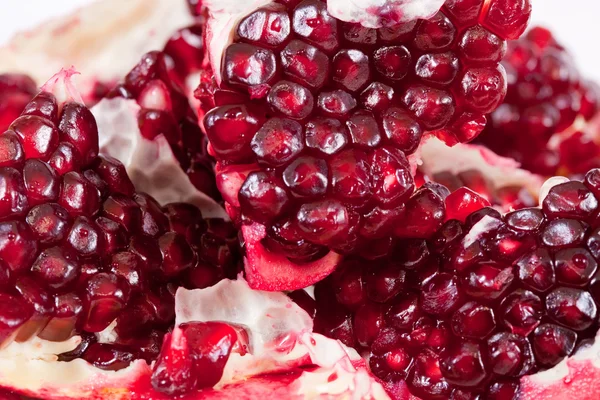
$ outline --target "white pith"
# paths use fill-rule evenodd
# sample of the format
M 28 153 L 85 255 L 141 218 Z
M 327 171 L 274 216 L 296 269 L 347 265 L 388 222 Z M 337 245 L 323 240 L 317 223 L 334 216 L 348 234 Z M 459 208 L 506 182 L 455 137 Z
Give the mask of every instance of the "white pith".
M 411 0 L 328 0 L 327 4 L 329 13 L 338 19 L 349 22 L 358 23 L 369 28 L 379 28 L 385 25 L 386 21 L 381 19 L 377 12 L 384 11 L 388 13 L 394 11 L 400 15 L 398 22 L 408 22 L 418 19 L 425 19 L 429 18 L 439 11 L 446 0 L 423 0 L 419 1 Z
M 79 84 L 79 88 L 85 100 L 89 96 L 96 82 L 113 83 L 121 79 L 132 67 L 136 65 L 143 54 L 149 51 L 162 49 L 170 36 L 178 29 L 194 22 L 184 1 L 144 0 L 103 0 L 95 2 L 68 15 L 45 23 L 30 31 L 18 33 L 8 44 L 0 49 L 0 71 L 16 71 L 28 74 L 40 84 L 48 80 L 54 73 L 62 68 L 74 66 L 83 74 Z
M 368 372 L 364 363 L 356 351 L 347 348 L 339 342 L 312 332 L 312 319 L 283 293 L 263 292 L 250 289 L 246 282 L 241 278 L 235 281 L 225 280 L 210 288 L 193 290 L 179 289 L 176 295 L 176 326 L 185 322 L 219 321 L 244 326 L 248 333 L 251 352 L 243 356 L 233 353 L 227 363 L 223 376 L 216 388 L 226 388 L 228 384 L 243 381 L 254 375 L 282 371 L 302 366 L 315 365 L 316 369 L 303 372 L 290 386 L 290 394 L 305 399 L 316 399 L 324 394 L 344 398 L 369 399 L 389 399 L 383 388 Z M 129 385 L 151 373 L 149 364 L 139 359 L 128 367 L 116 372 L 99 370 L 80 358 L 69 362 L 59 362 L 56 355 L 74 349 L 82 340 L 77 336 L 63 342 L 55 343 L 34 338 L 24 343 L 13 342 L 0 351 L 0 386 L 14 388 L 31 395 L 65 396 L 69 398 L 78 398 L 88 395 L 95 389 L 103 388 L 107 399 L 118 393 L 125 394 Z M 337 379 L 330 378 L 336 372 Z
M 448 172 L 455 174 L 470 170 L 476 170 L 482 173 L 494 190 L 509 186 L 525 187 L 532 196 L 536 198 L 544 181 L 542 177 L 520 168 L 518 163 L 512 159 L 499 156 L 487 148 L 478 145 L 468 144 L 458 144 L 450 148 L 436 138 L 429 138 L 420 149 L 423 169 L 426 175 L 430 176 L 442 172 Z
M 227 215 L 220 205 L 203 193 L 196 189 L 178 163 L 165 137 L 161 135 L 152 140 L 148 140 L 142 137 L 139 128 L 137 118 L 140 107 L 135 101 L 119 98 L 102 100 L 91 109 L 98 124 L 101 154 L 106 154 L 118 159 L 124 164 L 131 179 L 138 191 L 150 194 L 162 205 L 173 202 L 187 202 L 198 206 L 202 211 L 203 217 L 215 217 L 228 219 Z

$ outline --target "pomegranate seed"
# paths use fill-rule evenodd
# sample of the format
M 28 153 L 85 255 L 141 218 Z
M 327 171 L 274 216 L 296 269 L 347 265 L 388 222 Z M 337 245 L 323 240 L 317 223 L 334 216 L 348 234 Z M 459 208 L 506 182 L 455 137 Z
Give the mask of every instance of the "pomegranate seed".
M 363 346 L 369 346 L 377 336 L 384 323 L 383 312 L 381 305 L 374 303 L 367 303 L 357 310 L 354 319 L 354 333 L 359 344 Z
M 188 392 L 195 388 L 197 384 L 196 378 L 193 372 L 193 361 L 190 355 L 190 351 L 187 340 L 181 329 L 175 329 L 173 333 L 168 333 L 165 337 L 158 360 L 154 366 L 152 374 L 151 381 L 153 388 L 168 395 L 174 395 Z
M 494 373 L 501 376 L 508 376 L 517 377 L 525 375 L 533 370 L 535 362 L 530 344 L 528 340 L 521 336 L 504 332 L 495 335 L 488 339 L 488 352 L 491 366 Z
M 86 282 L 85 287 L 84 307 L 87 308 L 84 329 L 89 332 L 99 332 L 106 328 L 115 318 L 124 307 L 129 297 L 129 288 L 124 279 L 116 275 L 105 273 L 100 273 L 93 276 Z
M 559 363 L 565 357 L 570 355 L 574 350 L 577 337 L 576 333 L 566 328 L 552 324 L 542 324 L 534 332 L 532 338 L 532 346 L 537 361 L 544 366 L 551 367 Z
M 285 165 L 289 161 L 293 159 L 303 150 L 304 144 L 302 129 L 300 124 L 292 120 L 273 118 L 264 124 L 256 134 L 251 142 L 251 147 L 258 160 L 266 165 L 275 166 Z
M 58 290 L 64 290 L 74 283 L 78 279 L 79 263 L 76 255 L 58 247 L 54 247 L 42 251 L 33 265 L 31 269 L 33 273 L 39 280 L 44 282 L 53 289 Z
M 493 312 L 494 311 L 489 308 L 474 302 L 466 303 L 454 313 L 452 319 L 452 329 L 457 336 L 479 339 L 487 336 L 495 329 L 495 320 Z
M 461 293 L 459 291 L 458 282 L 455 278 L 448 274 L 443 273 L 435 276 L 425 284 L 421 293 L 421 303 L 424 311 L 436 315 L 443 315 L 453 311 L 457 307 L 461 297 Z
M 28 200 L 25 191 L 25 187 L 22 174 L 18 170 L 8 167 L 0 168 L 0 217 L 2 218 L 14 215 L 20 215 L 24 213 L 28 206 Z
M 443 375 L 449 383 L 455 384 L 459 386 L 469 387 L 478 386 L 487 376 L 485 369 L 482 352 L 479 345 L 471 342 L 462 342 L 459 345 L 444 351 L 440 356 L 440 369 Z
M 423 349 L 415 358 L 415 362 L 414 369 L 409 377 L 408 382 L 415 395 L 422 397 L 438 397 L 440 398 L 449 397 L 451 389 L 449 384 L 442 374 L 440 367 L 439 357 L 432 349 Z
M 589 327 L 597 318 L 597 307 L 590 293 L 577 289 L 560 287 L 549 293 L 546 298 L 546 308 L 549 316 L 556 321 L 569 327 L 576 331 L 582 331 Z
M 539 249 L 523 256 L 516 264 L 518 277 L 521 282 L 533 291 L 541 292 L 545 292 L 555 284 L 555 265 L 548 251 L 544 249 Z
M 462 187 L 448 196 L 445 201 L 446 207 L 446 219 L 456 219 L 464 223 L 466 217 L 473 212 L 490 205 L 488 201 L 470 189 L 465 187 Z
M 16 133 L 22 141 L 23 149 L 26 159 L 32 158 L 44 160 L 47 160 L 57 147 L 59 140 L 59 133 L 52 121 L 36 116 L 23 116 L 16 119 L 11 125 L 10 129 Z
M 529 1 L 512 2 L 507 0 L 497 0 L 490 2 L 488 9 L 483 22 L 484 25 L 499 35 L 509 39 L 517 39 L 523 32 L 529 19 L 531 12 L 531 5 Z
M 96 367 L 105 370 L 110 370 L 115 371 L 127 367 L 135 359 L 135 355 L 128 350 L 117 345 L 102 343 L 92 343 L 86 350 L 82 358 Z
M 95 119 L 89 110 L 82 105 L 77 103 L 70 102 L 63 105 L 58 127 L 61 133 L 60 140 L 72 144 L 77 149 L 82 160 L 85 165 L 89 164 L 98 153 L 98 130 Z
M 0 222 L 0 257 L 13 273 L 18 273 L 26 271 L 31 265 L 36 256 L 38 247 L 29 228 L 25 223 L 18 221 L 8 221 L 4 222 Z
M 17 168 L 21 166 L 25 158 L 24 150 L 20 139 L 14 131 L 6 131 L 0 135 L 0 167 L 10 167 Z

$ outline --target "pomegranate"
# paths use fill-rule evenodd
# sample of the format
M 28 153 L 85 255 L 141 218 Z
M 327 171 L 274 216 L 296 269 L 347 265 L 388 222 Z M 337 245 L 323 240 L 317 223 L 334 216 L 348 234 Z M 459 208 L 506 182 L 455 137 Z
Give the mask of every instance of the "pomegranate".
M 389 399 L 384 390 L 367 371 L 366 364 L 355 351 L 321 335 L 312 332 L 312 319 L 283 293 L 260 292 L 250 289 L 244 280 L 224 280 L 211 288 L 192 290 L 179 289 L 176 295 L 176 325 L 172 332 L 167 334 L 157 361 L 151 368 L 144 360 L 137 360 L 117 372 L 97 370 L 81 359 L 59 362 L 56 355 L 74 347 L 82 340 L 75 337 L 61 343 L 51 343 L 38 338 L 26 343 L 13 343 L 0 352 L 0 383 L 24 395 L 48 398 L 112 398 L 117 393 L 133 398 L 166 399 L 170 398 L 203 399 L 248 398 L 248 393 L 277 395 L 281 398 L 299 399 L 326 396 L 342 399 L 352 393 L 360 398 Z M 28 358 L 28 345 L 37 349 L 35 359 Z M 201 368 L 202 373 L 195 373 L 195 368 Z
M 236 232 L 226 220 L 204 218 L 200 209 L 188 203 L 170 203 L 162 206 L 148 194 L 136 191 L 123 165 L 114 158 L 99 154 L 98 129 L 94 116 L 82 103 L 71 82 L 72 70 L 63 70 L 49 81 L 0 137 L 0 188 L 0 294 L 3 304 L 9 304 L 0 315 L 0 347 L 8 346 L 13 342 L 24 343 L 35 337 L 52 342 L 64 342 L 77 335 L 97 336 L 78 355 L 101 369 L 121 369 L 135 359 L 153 360 L 157 357 L 162 336 L 174 321 L 174 292 L 177 287 L 203 288 L 237 274 L 237 253 Z M 107 336 L 116 335 L 105 344 Z
M 432 188 L 416 192 L 411 164 L 425 135 L 438 136 L 449 145 L 472 140 L 485 126 L 485 114 L 494 110 L 504 98 L 506 86 L 504 69 L 500 64 L 508 39 L 517 38 L 525 28 L 530 12 L 529 1 L 423 1 L 423 16 L 401 9 L 405 2 L 389 1 L 379 8 L 357 3 L 344 8 L 341 2 L 302 1 L 256 2 L 252 6 L 208 1 L 207 44 L 216 87 L 202 83 L 197 91 L 202 105 L 212 96 L 215 107 L 206 113 L 203 124 L 210 142 L 208 151 L 216 157 L 217 183 L 231 218 L 243 226 L 248 280 L 252 287 L 271 290 L 295 290 L 311 284 L 332 271 L 341 254 L 384 253 L 390 248 L 390 236 L 404 237 L 426 217 L 427 209 L 444 202 Z M 431 215 L 431 224 L 418 230 L 421 236 L 436 230 L 444 215 Z M 403 21 L 412 15 L 431 19 Z
M 403 399 L 409 393 L 422 399 L 473 398 L 481 397 L 497 399 L 537 398 L 534 393 L 551 393 L 559 384 L 535 385 L 553 374 L 578 374 L 588 360 L 582 354 L 581 368 L 576 357 L 563 362 L 594 339 L 598 330 L 597 261 L 597 223 L 600 168 L 587 172 L 584 182 L 565 179 L 552 180 L 542 187 L 540 194 L 541 208 L 525 208 L 502 215 L 486 205 L 484 199 L 473 192 L 468 197 L 462 188 L 444 198 L 446 222 L 428 237 L 411 236 L 396 244 L 388 257 L 374 266 L 371 261 L 358 257 L 346 258 L 338 270 L 315 286 L 317 307 L 315 325 L 317 331 L 367 352 L 371 370 L 384 384 L 393 397 Z M 563 366 L 551 373 L 528 376 L 553 367 L 562 362 Z M 431 182 L 421 188 L 433 189 Z
M 299 40 L 348 70 L 323 74 L 323 86 L 306 88 L 306 82 L 280 74 L 287 66 L 281 61 L 267 84 L 232 84 L 226 67 L 203 70 L 204 45 L 195 26 L 178 30 L 161 52 L 148 53 L 120 85 L 92 110 L 101 139 L 97 145 L 91 116 L 64 122 L 69 104 L 76 104 L 89 115 L 67 82 L 67 99 L 58 98 L 56 116 L 37 113 L 50 95 L 39 94 L 0 141 L 5 148 L 5 193 L 0 202 L 0 230 L 10 239 L 0 260 L 0 302 L 9 305 L 0 323 L 0 385 L 21 395 L 48 398 L 224 398 L 269 395 L 279 398 L 474 399 L 596 398 L 597 262 L 596 236 L 600 170 L 592 170 L 580 181 L 555 178 L 543 185 L 540 177 L 518 168 L 518 163 L 477 146 L 462 144 L 477 135 L 484 123 L 483 111 L 470 109 L 467 101 L 481 95 L 477 73 L 467 77 L 469 65 L 493 65 L 502 57 L 504 41 L 519 36 L 529 17 L 529 1 L 430 0 L 415 8 L 403 1 L 355 2 L 327 1 L 327 10 L 317 15 L 340 29 L 334 36 L 307 22 L 313 32 L 306 35 L 294 25 L 294 13 L 303 6 L 318 7 L 318 1 L 283 0 L 273 4 L 245 4 L 239 18 L 221 19 L 234 2 L 220 2 L 207 35 L 212 59 L 244 45 L 253 65 L 244 72 L 251 78 L 271 52 L 284 60 L 286 47 Z M 184 93 L 199 71 L 201 83 L 196 94 L 208 115 L 204 121 L 217 161 L 217 183 L 228 213 L 241 230 L 247 279 L 229 280 L 237 273 L 235 231 L 216 202 L 211 167 Z M 440 128 L 427 127 L 430 95 L 447 90 L 455 112 Z M 392 128 L 409 117 L 421 131 L 414 149 L 401 148 L 392 136 L 372 135 Z M 381 47 L 404 47 L 414 62 L 406 73 L 376 59 L 386 53 Z M 450 56 L 460 60 L 461 84 L 431 80 L 449 73 L 435 68 L 426 76 L 419 69 L 448 62 Z M 419 51 L 444 36 L 444 13 L 460 37 L 474 35 L 439 51 Z M 382 45 L 377 34 L 400 22 L 414 37 Z M 362 99 L 351 73 L 365 74 L 372 75 L 364 85 L 377 83 L 374 98 Z M 401 175 L 409 182 L 406 193 L 382 205 L 398 180 Z M 386 95 L 384 85 L 402 94 L 390 96 L 392 111 L 376 108 Z M 257 291 L 299 289 L 315 283 L 315 300 L 304 289 L 285 294 Z M 196 157 L 207 161 L 199 174 L 186 176 Z M 211 131 L 212 107 L 222 111 L 218 132 Z M 215 34 L 222 40 L 235 30 L 232 42 L 222 52 L 215 43 Z M 23 116 L 45 119 L 35 131 L 21 120 Z M 355 53 L 374 58 L 365 70 Z M 234 131 L 249 143 L 225 140 Z M 281 40 L 281 18 L 291 20 Z M 39 207 L 52 221 L 30 214 Z M 343 45 L 328 53 L 332 37 Z M 43 335 L 54 322 L 52 341 Z M 59 177 L 52 183 L 44 164 Z M 542 206 L 532 209 L 538 190 Z M 199 1 L 188 2 L 201 15 Z M 63 195 L 76 192 L 87 201 Z M 511 212 L 501 214 L 489 205 Z
M 522 163 L 523 167 L 536 173 L 550 176 L 556 174 L 584 174 L 589 169 L 600 165 L 600 153 L 597 143 L 597 123 L 593 121 L 598 111 L 600 89 L 595 83 L 585 80 L 578 71 L 569 52 L 557 42 L 549 30 L 535 26 L 521 39 L 509 44 L 507 54 L 503 62 L 509 77 L 509 82 L 506 100 L 492 115 L 490 126 L 480 138 L 481 142 L 500 154 L 511 157 Z
M 358 354 L 323 336 L 312 334 L 312 319 L 285 295 L 252 291 L 244 281 L 221 280 L 237 273 L 235 229 L 223 219 L 205 218 L 198 207 L 187 203 L 172 203 L 161 206 L 153 197 L 135 190 L 123 164 L 111 157 L 99 154 L 98 127 L 92 113 L 85 107 L 71 82 L 72 69 L 55 75 L 32 100 L 3 136 L 2 178 L 5 183 L 1 205 L 0 232 L 1 302 L 7 306 L 0 315 L 0 385 L 22 395 L 49 398 L 112 398 L 115 393 L 166 399 L 175 393 L 193 398 L 217 398 L 238 393 L 276 391 L 287 397 L 328 394 L 342 397 L 352 391 L 373 399 L 388 399 L 381 385 L 375 381 Z M 176 171 L 173 151 L 163 134 L 151 141 L 142 137 L 137 117 L 140 107 L 136 100 L 117 97 L 102 102 L 94 109 L 104 124 L 99 135 L 105 136 L 111 120 L 117 133 L 136 142 L 131 155 L 148 157 L 148 149 L 158 150 L 166 173 Z M 209 200 L 192 187 L 190 197 L 205 205 Z M 207 289 L 175 292 L 178 286 Z M 127 165 L 135 171 L 140 165 L 135 159 Z M 164 187 L 157 190 L 165 197 L 183 194 L 167 194 Z M 153 184 L 160 186 L 160 175 L 153 175 Z M 107 112 L 113 106 L 114 115 Z

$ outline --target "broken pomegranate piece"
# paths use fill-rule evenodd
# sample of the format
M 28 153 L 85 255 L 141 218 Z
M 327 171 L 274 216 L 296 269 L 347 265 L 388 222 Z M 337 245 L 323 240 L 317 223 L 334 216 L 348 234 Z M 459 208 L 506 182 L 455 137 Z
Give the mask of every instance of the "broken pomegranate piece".
M 205 2 L 211 16 L 207 23 L 207 43 L 217 86 L 214 90 L 214 108 L 207 111 L 203 124 L 210 142 L 209 150 L 217 159 L 217 181 L 228 181 L 227 187 L 220 186 L 229 213 L 235 221 L 266 230 L 262 246 L 247 247 L 247 270 L 250 284 L 265 289 L 271 286 L 252 279 L 252 274 L 270 275 L 253 261 L 266 259 L 265 251 L 276 254 L 282 269 L 298 269 L 299 274 L 279 277 L 277 288 L 292 290 L 301 288 L 302 264 L 312 264 L 334 254 L 356 254 L 377 247 L 380 254 L 386 252 L 379 242 L 390 235 L 404 236 L 432 212 L 431 231 L 439 228 L 434 209 L 444 200 L 436 193 L 414 193 L 415 185 L 408 156 L 413 155 L 426 135 L 437 135 L 450 145 L 471 140 L 481 132 L 472 126 L 484 126 L 486 113 L 493 111 L 503 100 L 506 88 L 505 72 L 499 63 L 508 39 L 521 35 L 531 14 L 528 1 L 520 8 L 502 1 L 474 2 L 470 16 L 462 15 L 463 2 L 447 1 L 430 19 L 406 20 L 410 15 L 394 15 L 394 7 L 403 8 L 399 2 L 391 1 L 380 10 L 368 9 L 367 13 L 379 14 L 385 26 L 355 20 L 356 12 L 337 19 L 341 4 L 312 0 L 265 4 L 252 11 Z M 499 54 L 472 55 L 479 41 L 496 42 Z M 309 248 L 314 257 L 297 260 L 297 248 Z M 236 12 L 234 25 L 217 17 L 225 11 Z M 231 179 L 231 171 L 243 167 L 245 174 Z M 229 28 L 233 43 L 224 43 L 222 36 Z M 201 84 L 197 92 L 202 101 L 206 91 Z M 315 283 L 318 275 L 302 284 Z
M 527 169 L 539 174 L 549 176 L 557 174 L 582 174 L 600 165 L 596 134 L 597 128 L 593 120 L 598 111 L 598 100 L 600 91 L 596 83 L 584 79 L 580 74 L 569 51 L 560 44 L 548 29 L 535 26 L 522 39 L 509 43 L 507 54 L 503 61 L 509 77 L 507 95 L 503 104 L 491 114 L 491 123 L 478 140 L 498 153 L 515 159 Z
M 213 387 L 220 381 L 226 364 L 232 351 L 237 344 L 240 348 L 237 331 L 228 324 L 216 322 L 193 322 L 181 324 L 165 337 L 161 353 L 154 366 L 151 380 L 153 388 L 158 391 L 171 395 L 185 393 L 194 390 Z
M 133 0 L 124 4 L 117 0 L 104 0 L 77 7 L 58 6 L 53 9 L 53 17 L 43 23 L 20 32 L 16 32 L 11 39 L 0 47 L 0 72 L 17 72 L 29 75 L 37 85 L 30 94 L 35 95 L 38 88 L 60 69 L 73 66 L 83 74 L 78 81 L 78 87 L 86 105 L 91 106 L 104 97 L 109 90 L 119 81 L 144 53 L 154 50 L 162 49 L 174 32 L 195 23 L 195 19 L 190 14 L 185 0 L 170 2 L 156 1 L 151 8 L 145 0 Z M 70 10 L 66 15 L 59 15 Z
M 152 367 L 140 358 L 142 342 L 137 338 L 137 347 L 105 342 L 85 334 L 80 338 L 73 337 L 61 343 L 44 341 L 36 338 L 24 343 L 13 342 L 0 353 L 0 384 L 20 394 L 51 399 L 92 397 L 109 399 L 115 393 L 125 393 L 133 397 L 164 399 L 174 398 L 205 399 L 266 394 L 289 398 L 314 398 L 321 397 L 344 398 L 351 395 L 378 400 L 389 399 L 380 383 L 369 373 L 366 364 L 354 350 L 345 347 L 338 342 L 312 332 L 312 318 L 284 294 L 252 290 L 243 279 L 223 281 L 209 288 L 192 290 L 179 289 L 176 295 L 176 322 L 172 332 L 166 333 L 161 351 Z M 30 359 L 32 348 L 37 349 L 34 357 Z M 25 375 L 26 381 L 18 380 Z
M 521 398 L 516 393 L 526 394 L 526 387 L 537 375 L 524 379 L 520 378 L 554 367 L 566 357 L 572 356 L 579 345 L 594 339 L 598 330 L 598 292 L 596 288 L 597 261 L 592 254 L 598 254 L 593 228 L 598 210 L 596 170 L 590 170 L 583 182 L 573 181 L 545 185 L 541 198 L 542 208 L 526 208 L 503 215 L 491 208 L 475 192 L 462 188 L 445 198 L 445 215 L 452 217 L 428 237 L 420 238 L 416 229 L 414 236 L 398 242 L 390 249 L 390 255 L 373 265 L 372 261 L 357 257 L 347 258 L 334 273 L 316 285 L 316 327 L 319 332 L 368 352 L 372 372 L 385 382 L 389 393 L 400 392 L 396 399 L 410 394 L 424 399 L 451 398 L 497 398 L 496 391 L 509 393 L 507 399 Z M 347 325 L 333 324 L 332 309 L 345 318 Z
M 226 277 L 235 277 L 237 270 L 235 232 L 225 221 L 205 219 L 199 209 L 191 204 L 179 203 L 160 205 L 151 196 L 136 192 L 122 163 L 111 157 L 99 155 L 98 130 L 94 116 L 81 102 L 71 83 L 72 69 L 56 74 L 0 137 L 0 153 L 5 155 L 0 174 L 3 192 L 0 202 L 0 268 L 8 283 L 3 282 L 0 292 L 6 303 L 14 304 L 2 313 L 0 341 L 6 346 L 13 340 L 24 342 L 37 335 L 46 340 L 61 342 L 79 334 L 102 332 L 112 324 L 122 342 L 130 339 L 132 334 L 145 335 L 156 329 L 166 331 L 174 321 L 174 289 L 181 285 L 192 288 L 209 286 Z M 135 358 L 124 356 L 141 344 L 123 345 L 119 348 L 91 347 L 81 356 L 103 368 L 117 368 L 110 359 L 116 356 L 126 366 Z M 67 148 L 72 161 L 64 157 Z

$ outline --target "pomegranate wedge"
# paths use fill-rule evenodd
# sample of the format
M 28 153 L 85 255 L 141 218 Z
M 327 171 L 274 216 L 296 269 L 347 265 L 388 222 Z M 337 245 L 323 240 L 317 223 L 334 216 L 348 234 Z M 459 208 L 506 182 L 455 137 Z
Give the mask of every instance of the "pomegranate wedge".
M 222 399 L 241 398 L 246 399 L 269 395 L 284 399 L 331 398 L 346 398 L 351 395 L 363 399 L 384 400 L 389 399 L 382 387 L 368 372 L 364 362 L 355 351 L 321 335 L 312 333 L 312 319 L 284 294 L 254 291 L 243 280 L 233 281 L 225 280 L 210 288 L 190 291 L 181 289 L 176 294 L 177 324 L 172 332 L 167 334 L 160 356 L 152 369 L 144 360 L 137 360 L 121 370 L 104 372 L 79 359 L 64 362 L 56 361 L 58 352 L 64 352 L 75 347 L 81 340 L 77 337 L 61 343 L 52 343 L 38 339 L 25 343 L 13 343 L 0 352 L 0 385 L 14 390 L 20 394 L 48 399 L 74 399 L 85 398 L 112 399 L 118 394 L 132 398 L 173 399 Z
M 556 174 L 585 174 L 589 169 L 600 166 L 600 155 L 598 117 L 600 89 L 596 83 L 583 79 L 570 54 L 546 28 L 534 27 L 521 39 L 509 44 L 508 53 L 503 62 L 510 78 L 506 100 L 492 115 L 490 125 L 479 139 L 484 144 L 500 154 L 516 159 L 527 169 L 539 174 L 549 176 Z
M 387 1 L 379 8 L 361 8 L 358 1 L 343 7 L 335 1 L 306 0 L 273 2 L 257 1 L 246 5 L 208 1 L 207 46 L 214 76 L 213 88 L 204 81 L 196 92 L 203 105 L 214 103 L 202 122 L 210 142 L 208 151 L 217 158 L 217 182 L 231 217 L 240 225 L 248 225 L 246 268 L 250 284 L 258 288 L 297 289 L 313 283 L 334 269 L 340 254 L 387 254 L 390 236 L 405 236 L 419 218 L 442 201 L 436 193 L 416 193 L 412 174 L 417 150 L 427 136 L 437 136 L 450 145 L 474 139 L 486 124 L 486 114 L 495 110 L 506 94 L 506 75 L 500 63 L 506 49 L 506 40 L 516 38 L 524 31 L 531 11 L 529 1 L 432 1 L 418 3 Z M 276 276 L 264 268 L 298 272 Z M 260 246 L 256 245 L 257 230 L 265 233 Z M 268 268 L 255 262 L 269 259 Z M 405 8 L 422 6 L 421 12 Z
M 221 219 L 204 219 L 200 209 L 188 203 L 172 203 L 161 205 L 148 194 L 136 191 L 123 165 L 114 158 L 98 154 L 98 129 L 94 116 L 82 103 L 71 82 L 72 70 L 64 70 L 51 79 L 25 107 L 23 112 L 0 137 L 0 244 L 0 292 L 7 303 L 15 305 L 0 311 L 0 346 L 9 345 L 11 341 L 24 342 L 36 336 L 46 340 L 62 342 L 76 335 L 92 335 L 108 329 L 118 335 L 116 346 L 91 344 L 81 350 L 81 357 L 104 369 L 120 369 L 136 358 L 155 359 L 163 334 L 174 321 L 174 292 L 179 285 L 193 288 L 210 286 L 226 277 L 235 277 L 237 270 L 237 246 L 233 226 Z
M 371 371 L 384 382 L 388 392 L 403 400 L 409 393 L 423 399 L 473 398 L 506 399 L 536 398 L 534 393 L 552 393 L 561 386 L 549 379 L 545 389 L 544 378 L 557 375 L 577 376 L 594 355 L 588 351 L 598 331 L 599 227 L 600 169 L 588 171 L 583 182 L 559 178 L 550 179 L 540 190 L 541 208 L 525 208 L 502 215 L 490 207 L 473 191 L 469 197 L 462 188 L 445 198 L 446 220 L 438 230 L 427 238 L 413 236 L 397 243 L 389 257 L 377 263 L 356 257 L 346 258 L 338 270 L 316 286 L 316 330 L 348 345 L 367 350 Z M 528 376 L 561 364 L 552 372 Z M 579 398 L 592 398 L 589 391 L 584 391 Z M 595 368 L 590 368 L 590 377 L 596 374 Z M 574 359 L 562 360 L 574 354 Z

